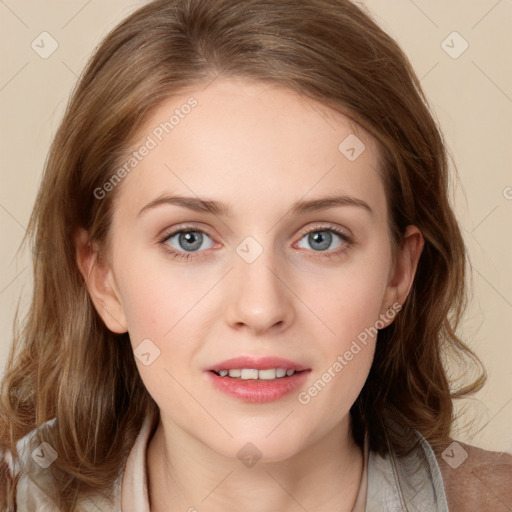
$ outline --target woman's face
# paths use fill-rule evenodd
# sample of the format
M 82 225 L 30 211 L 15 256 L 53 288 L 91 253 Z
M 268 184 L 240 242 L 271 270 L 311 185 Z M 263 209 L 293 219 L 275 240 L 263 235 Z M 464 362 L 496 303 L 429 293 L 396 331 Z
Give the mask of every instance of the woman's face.
M 219 453 L 233 458 L 246 443 L 267 461 L 291 457 L 347 423 L 349 410 L 363 387 L 371 366 L 376 339 L 374 330 L 389 324 L 408 291 L 412 277 L 410 269 L 393 266 L 384 187 L 378 173 L 379 159 L 374 141 L 346 117 L 287 89 L 240 80 L 218 78 L 207 87 L 203 86 L 166 101 L 148 120 L 132 150 L 138 151 L 119 174 L 123 181 L 104 186 L 97 197 L 118 187 L 112 226 L 112 239 L 106 272 L 113 293 L 101 296 L 102 306 L 97 306 L 109 328 L 117 332 L 128 331 L 143 382 L 158 405 L 167 431 L 183 438 L 198 440 Z M 236 370 L 223 377 L 212 370 Z M 293 376 L 280 376 L 286 370 L 297 370 Z M 176 196 L 189 198 L 178 203 L 171 198 Z M 330 203 L 318 201 L 335 197 Z

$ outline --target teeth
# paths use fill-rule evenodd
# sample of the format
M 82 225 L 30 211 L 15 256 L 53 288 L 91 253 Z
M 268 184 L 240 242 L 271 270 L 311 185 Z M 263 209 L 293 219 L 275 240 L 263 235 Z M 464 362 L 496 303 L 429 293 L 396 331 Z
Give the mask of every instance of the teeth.
M 276 370 L 274 369 L 267 369 L 265 370 L 259 370 L 258 374 L 258 378 L 264 380 L 272 380 L 276 378 Z
M 254 379 L 258 379 L 258 370 L 256 369 L 242 369 L 241 372 L 241 379 L 244 380 Z
M 262 370 L 252 369 L 239 369 L 221 370 L 217 372 L 222 378 L 228 376 L 234 378 L 238 378 L 242 380 L 273 380 L 277 378 L 282 378 L 286 376 L 292 376 L 296 371 L 292 369 L 277 368 L 275 369 L 266 369 Z

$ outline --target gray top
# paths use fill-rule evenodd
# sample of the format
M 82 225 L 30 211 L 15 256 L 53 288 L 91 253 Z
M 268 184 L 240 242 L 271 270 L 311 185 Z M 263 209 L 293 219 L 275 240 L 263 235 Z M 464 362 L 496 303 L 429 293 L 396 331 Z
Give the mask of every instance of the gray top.
M 387 511 L 392 512 L 449 512 L 441 472 L 435 454 L 427 441 L 420 436 L 420 443 L 417 449 L 405 458 L 399 459 L 389 454 L 384 458 L 374 452 L 370 452 L 368 467 L 368 486 L 366 507 L 365 512 Z
M 427 441 L 418 434 L 420 442 L 414 451 L 406 457 L 399 459 L 390 454 L 383 457 L 368 450 L 368 442 L 365 443 L 363 473 L 362 482 L 354 512 L 396 512 L 449 512 L 441 472 L 434 453 Z M 13 472 L 22 472 L 17 489 L 18 512 L 54 512 L 57 508 L 45 491 L 51 488 L 51 473 L 47 469 L 58 455 L 51 447 L 42 445 L 37 441 L 36 429 L 18 442 L 18 448 L 21 458 L 21 466 L 13 467 L 9 451 L 5 456 Z M 152 430 L 153 422 L 152 418 L 146 418 L 127 460 L 122 476 L 117 481 L 114 491 L 114 505 L 94 496 L 86 497 L 79 508 L 85 512 L 91 511 L 114 512 L 122 511 L 127 512 L 150 512 L 147 488 L 146 459 L 146 449 Z

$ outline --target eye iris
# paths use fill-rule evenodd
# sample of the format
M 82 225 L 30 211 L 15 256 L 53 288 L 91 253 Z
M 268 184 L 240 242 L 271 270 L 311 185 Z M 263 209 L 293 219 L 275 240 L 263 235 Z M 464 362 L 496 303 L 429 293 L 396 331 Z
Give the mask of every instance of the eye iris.
M 326 249 L 330 246 L 332 239 L 332 235 L 327 231 L 315 231 L 317 232 L 310 233 L 308 237 L 310 243 L 314 248 L 314 243 L 320 243 L 320 247 L 317 246 L 316 248 L 321 249 Z
M 184 232 L 179 235 L 179 244 L 182 245 L 182 242 L 191 243 L 193 244 L 193 247 L 189 247 L 186 249 L 194 251 L 200 248 L 202 241 L 202 233 L 197 232 L 188 231 L 190 232 Z M 195 243 L 193 242 L 195 238 Z

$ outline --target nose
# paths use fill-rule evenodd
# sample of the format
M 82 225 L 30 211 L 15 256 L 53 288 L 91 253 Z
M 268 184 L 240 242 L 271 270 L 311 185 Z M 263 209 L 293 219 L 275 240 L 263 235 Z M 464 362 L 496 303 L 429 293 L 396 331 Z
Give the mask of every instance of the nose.
M 256 260 L 249 263 L 237 254 L 234 255 L 234 269 L 228 278 L 230 290 L 228 294 L 229 300 L 226 310 L 226 319 L 229 325 L 236 329 L 249 329 L 254 334 L 262 334 L 271 330 L 275 332 L 284 330 L 292 324 L 295 314 L 293 302 L 293 294 L 286 280 L 286 274 L 282 265 L 277 263 L 277 259 L 271 250 L 266 249 Z

